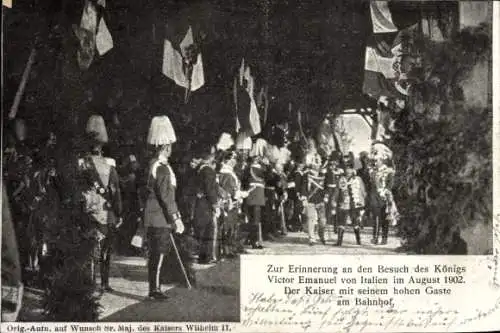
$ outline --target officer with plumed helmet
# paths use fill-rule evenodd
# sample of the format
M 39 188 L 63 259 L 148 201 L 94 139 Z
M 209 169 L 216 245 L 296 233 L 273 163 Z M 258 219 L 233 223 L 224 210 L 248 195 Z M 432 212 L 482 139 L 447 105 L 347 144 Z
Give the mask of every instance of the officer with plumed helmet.
M 160 277 L 162 267 L 165 257 L 175 245 L 171 233 L 173 232 L 182 233 L 185 229 L 178 208 L 175 195 L 177 184 L 176 177 L 169 163 L 173 143 L 176 142 L 176 136 L 168 116 L 156 116 L 152 120 L 148 136 L 148 144 L 154 148 L 155 154 L 150 163 L 147 178 L 147 197 L 144 210 L 144 221 L 149 249 L 148 267 L 149 297 L 156 299 L 164 299 L 168 297 L 161 291 Z
M 100 115 L 92 115 L 87 122 L 86 131 L 90 144 L 88 153 L 83 157 L 78 160 L 78 166 L 81 178 L 83 208 L 94 227 L 94 234 L 96 241 L 100 266 L 101 284 L 102 292 L 108 292 L 113 290 L 109 284 L 109 274 L 112 248 L 116 232 L 122 223 L 122 204 L 118 174 L 116 170 L 116 163 L 114 159 L 103 156 L 103 147 L 108 141 L 108 137 L 103 117 Z M 92 262 L 92 272 L 94 280 L 96 271 L 94 265 L 96 258 Z

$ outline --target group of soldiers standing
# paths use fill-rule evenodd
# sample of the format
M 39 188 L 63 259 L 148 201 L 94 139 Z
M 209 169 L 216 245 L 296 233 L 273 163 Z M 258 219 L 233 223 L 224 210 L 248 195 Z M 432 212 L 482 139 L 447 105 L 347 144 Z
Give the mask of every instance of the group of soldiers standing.
M 141 169 L 134 153 L 122 158 L 118 167 L 115 159 L 104 156 L 104 147 L 109 143 L 103 116 L 95 115 L 89 118 L 86 129 L 88 148 L 77 158 L 78 190 L 82 212 L 91 222 L 93 235 L 97 245 L 91 264 L 93 279 L 100 270 L 102 292 L 110 291 L 109 274 L 112 250 L 115 244 L 128 249 L 147 244 L 150 297 L 165 298 L 161 290 L 161 271 L 167 255 L 173 255 L 180 263 L 187 281 L 193 277 L 185 260 L 197 260 L 201 264 L 210 264 L 245 253 L 247 245 L 255 250 L 263 249 L 263 241 L 285 236 L 290 231 L 307 231 L 310 246 L 319 241 L 326 245 L 325 231 L 330 224 L 337 235 L 336 245 L 341 246 L 346 227 L 352 224 L 357 244 L 361 244 L 360 231 L 368 220 L 374 225 L 372 243 L 378 245 L 381 232 L 381 244 L 386 244 L 390 221 L 395 221 L 397 214 L 391 190 L 394 173 L 388 152 L 376 149 L 360 156 L 361 168 L 355 171 L 353 154 L 341 154 L 335 151 L 329 156 L 322 156 L 314 149 L 305 150 L 302 158 L 292 158 L 286 145 L 278 148 L 259 138 L 253 144 L 248 137 L 245 150 L 234 146 L 234 142 L 224 147 L 220 145 L 200 145 L 187 166 L 170 162 L 173 144 L 178 140 L 168 116 L 153 117 L 147 139 L 152 155 L 148 168 Z M 42 147 L 38 147 L 35 162 L 25 144 L 26 128 L 22 121 L 17 121 L 15 127 L 16 140 L 5 151 L 4 175 L 13 211 L 22 267 L 33 271 L 50 248 L 50 223 L 57 223 L 57 207 L 64 199 L 56 165 L 55 136 L 51 133 Z M 196 239 L 188 259 L 176 242 L 181 234 Z M 139 234 L 145 239 L 144 243 L 133 243 Z M 179 184 L 175 173 L 179 173 Z
M 223 151 L 207 150 L 200 156 L 202 161 L 194 170 L 199 183 L 193 185 L 193 226 L 198 239 L 206 244 L 200 251 L 200 262 L 216 262 L 220 257 L 245 252 L 244 246 L 249 245 L 253 249 L 263 249 L 263 240 L 271 240 L 286 235 L 288 231 L 307 231 L 310 245 L 316 244 L 317 240 L 326 245 L 326 231 L 328 224 L 337 235 L 336 246 L 342 246 L 345 229 L 352 225 L 357 244 L 361 245 L 361 229 L 368 224 L 373 225 L 372 245 L 387 244 L 389 225 L 397 223 L 398 214 L 392 193 L 394 174 L 390 151 L 380 143 L 375 144 L 370 153 L 362 152 L 359 158 L 362 168 L 354 169 L 354 157 L 353 153 L 343 154 L 335 151 L 325 158 L 313 149 L 306 151 L 303 158 L 296 159 L 275 157 L 271 152 L 273 147 L 258 138 L 249 151 L 231 149 Z M 288 151 L 286 147 L 281 147 L 278 152 Z
M 306 155 L 304 163 L 298 165 L 295 174 L 295 185 L 300 184 L 295 191 L 295 208 L 302 212 L 296 215 L 301 218 L 309 236 L 309 244 L 314 245 L 319 237 L 321 244 L 326 244 L 325 230 L 329 224 L 337 235 L 336 246 L 342 246 L 345 229 L 351 224 L 357 244 L 361 246 L 361 229 L 367 224 L 371 224 L 373 228 L 372 244 L 387 244 L 389 225 L 397 222 L 398 216 L 397 209 L 392 194 L 392 188 L 394 176 L 394 170 L 391 166 L 391 156 L 387 149 L 379 150 L 375 148 L 370 153 L 362 152 L 359 158 L 362 167 L 356 170 L 354 166 L 354 157 L 353 153 L 343 154 L 335 151 L 324 161 L 318 153 L 313 152 Z

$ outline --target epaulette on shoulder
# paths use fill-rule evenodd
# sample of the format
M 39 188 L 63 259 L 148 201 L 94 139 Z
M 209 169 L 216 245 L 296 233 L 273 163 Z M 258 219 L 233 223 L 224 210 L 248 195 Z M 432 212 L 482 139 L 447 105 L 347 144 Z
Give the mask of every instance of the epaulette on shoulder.
M 111 158 L 105 158 L 106 165 L 107 164 L 111 166 L 116 167 L 116 163 L 115 159 Z
M 163 166 L 165 166 L 165 164 L 161 162 L 163 161 L 157 160 L 153 163 L 153 164 L 151 168 L 151 174 L 156 180 L 157 175 L 157 171 L 158 167 Z

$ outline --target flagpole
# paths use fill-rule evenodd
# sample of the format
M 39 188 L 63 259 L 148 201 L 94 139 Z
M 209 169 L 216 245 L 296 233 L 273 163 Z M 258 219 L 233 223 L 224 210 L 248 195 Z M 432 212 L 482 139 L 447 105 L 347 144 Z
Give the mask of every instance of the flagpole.
M 31 70 L 33 64 L 35 60 L 36 50 L 35 45 L 32 49 L 24 70 L 22 78 L 19 86 L 12 106 L 9 113 L 9 119 L 14 119 L 16 116 L 21 99 L 24 93 L 25 89 Z

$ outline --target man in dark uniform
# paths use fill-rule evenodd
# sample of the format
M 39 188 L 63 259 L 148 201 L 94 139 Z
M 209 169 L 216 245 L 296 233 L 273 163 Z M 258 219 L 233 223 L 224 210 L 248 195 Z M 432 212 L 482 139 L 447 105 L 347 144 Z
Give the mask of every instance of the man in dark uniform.
M 356 173 L 362 180 L 364 184 L 367 193 L 371 193 L 371 184 L 369 160 L 369 156 L 368 152 L 364 151 L 360 153 L 359 158 L 361 164 L 361 168 L 357 169 Z M 371 209 L 366 209 L 364 217 L 360 227 L 363 228 L 367 221 L 372 221 L 371 213 Z M 369 208 L 371 205 L 369 201 L 371 199 L 369 194 L 366 199 L 366 203 L 365 207 Z
M 148 143 L 156 147 L 156 153 L 155 157 L 151 162 L 148 177 L 147 186 L 148 194 L 145 206 L 144 215 L 144 225 L 147 230 L 147 239 L 149 250 L 148 270 L 149 288 L 149 297 L 156 299 L 164 299 L 168 297 L 161 290 L 160 276 L 165 255 L 169 253 L 173 245 L 171 232 L 183 233 L 184 227 L 177 205 L 175 195 L 177 185 L 177 181 L 174 173 L 168 162 L 171 152 L 171 144 L 175 142 L 175 135 L 170 122 L 166 116 L 161 116 L 153 118 L 150 131 L 148 137 Z
M 115 168 L 116 164 L 115 160 L 111 158 L 107 158 L 103 156 L 103 147 L 108 141 L 107 131 L 102 116 L 98 115 L 92 115 L 88 121 L 86 131 L 89 136 L 90 142 L 90 151 L 82 158 L 78 160 L 79 171 L 82 181 L 82 195 L 85 199 L 84 209 L 92 224 L 93 228 L 93 232 L 96 242 L 96 252 L 92 262 L 92 272 L 94 280 L 97 272 L 93 265 L 98 261 L 100 265 L 101 287 L 102 292 L 113 291 L 109 284 L 109 279 L 111 256 L 118 228 L 122 225 L 122 204 L 118 173 Z
M 334 233 L 337 233 L 337 204 L 338 190 L 337 186 L 339 178 L 345 172 L 340 168 L 338 167 L 340 158 L 339 153 L 335 151 L 331 153 L 329 159 L 329 163 L 325 179 L 326 191 L 328 200 L 326 205 L 327 213 L 327 224 L 333 225 Z
M 217 180 L 217 176 L 214 164 L 214 155 L 211 151 L 211 147 L 206 147 L 202 154 L 202 162 L 198 168 L 197 177 L 198 181 L 197 188 L 197 195 L 194 216 L 200 248 L 199 253 L 199 263 L 206 264 L 215 263 L 217 259 L 216 253 L 217 249 L 218 219 L 220 215 L 219 200 L 219 194 Z
M 279 176 L 277 172 L 274 167 L 266 167 L 265 186 L 265 206 L 264 217 L 262 221 L 262 227 L 263 237 L 268 240 L 274 240 L 277 235 L 277 231 L 276 222 L 278 219 L 277 215 L 278 205 L 277 187 L 280 180 Z
M 276 228 L 280 236 L 286 236 L 288 231 L 286 223 L 286 217 L 285 204 L 288 198 L 288 186 L 287 177 L 284 171 L 284 164 L 278 163 L 275 167 L 278 175 L 276 188 L 277 200 L 278 220 L 276 223 Z
M 131 154 L 126 159 L 121 171 L 120 183 L 123 201 L 123 206 L 124 210 L 123 214 L 124 218 L 124 226 L 120 232 L 120 236 L 118 243 L 121 251 L 125 254 L 132 254 L 133 249 L 130 245 L 130 242 L 137 228 L 142 215 L 143 208 L 142 205 L 143 201 L 141 196 L 144 185 L 144 177 L 140 171 L 140 166 L 135 155 Z
M 223 164 L 220 171 L 219 179 L 219 183 L 222 189 L 229 195 L 224 205 L 224 224 L 224 231 L 223 229 L 225 247 L 224 252 L 229 257 L 233 256 L 242 249 L 242 245 L 240 242 L 239 232 L 242 200 L 248 193 L 241 191 L 241 182 L 234 171 L 234 167 L 236 164 L 236 156 L 235 152 L 227 152 L 223 159 Z
M 304 174 L 304 163 L 297 163 L 296 167 L 291 176 L 291 184 L 288 186 L 295 188 L 295 195 L 293 195 L 294 204 L 293 217 L 294 225 L 293 229 L 296 231 L 300 231 L 303 230 L 303 210 L 304 208 L 303 203 L 301 200 L 302 195 L 301 194 L 301 187 L 302 181 Z
M 262 234 L 262 230 L 261 213 L 266 201 L 265 192 L 265 160 L 260 153 L 254 152 L 258 149 L 254 149 L 251 165 L 248 166 L 245 186 L 249 194 L 246 200 L 248 211 L 250 226 L 250 241 L 253 249 L 263 249 L 262 242 L 263 241 Z

